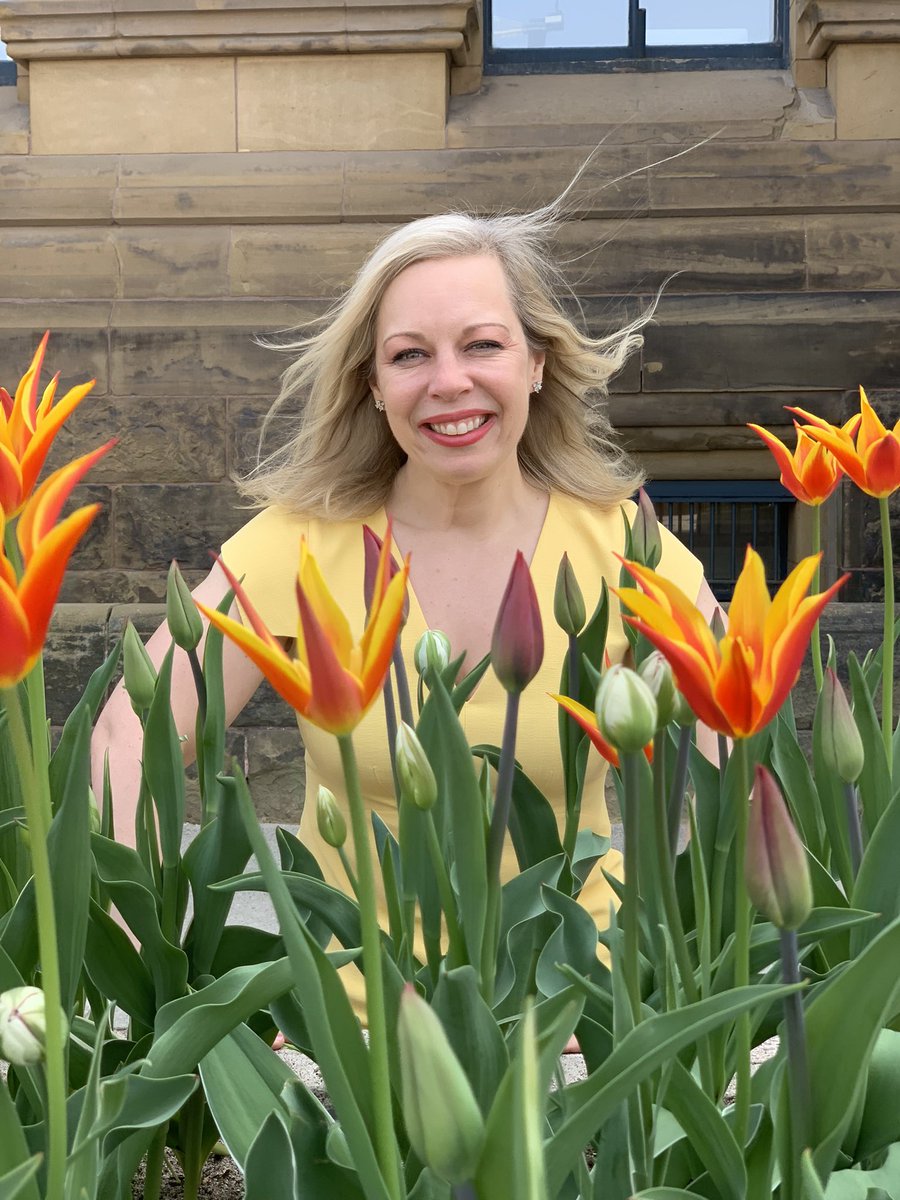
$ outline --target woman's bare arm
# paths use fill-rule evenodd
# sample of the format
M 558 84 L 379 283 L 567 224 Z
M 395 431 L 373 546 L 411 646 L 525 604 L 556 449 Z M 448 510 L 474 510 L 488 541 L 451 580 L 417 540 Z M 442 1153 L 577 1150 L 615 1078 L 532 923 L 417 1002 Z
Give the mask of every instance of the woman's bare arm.
M 121 682 L 116 688 L 99 716 L 92 739 L 92 774 L 94 791 L 98 798 L 102 795 L 104 761 L 108 751 L 117 840 L 133 847 L 135 842 L 135 817 L 141 774 L 142 728 Z M 186 765 L 195 758 L 195 725 L 198 699 L 187 654 L 176 646 L 173 662 L 171 700 L 176 729 L 184 736 L 183 751 Z M 226 637 L 223 646 L 223 666 L 227 724 L 231 723 L 252 697 L 262 679 L 261 671 Z M 229 589 L 229 584 L 221 568 L 216 564 L 192 594 L 209 607 L 216 607 Z M 155 666 L 160 665 L 171 643 L 168 627 L 164 623 L 147 642 L 147 650 Z M 239 609 L 233 604 L 230 616 L 240 621 Z M 204 618 L 204 641 L 208 626 Z

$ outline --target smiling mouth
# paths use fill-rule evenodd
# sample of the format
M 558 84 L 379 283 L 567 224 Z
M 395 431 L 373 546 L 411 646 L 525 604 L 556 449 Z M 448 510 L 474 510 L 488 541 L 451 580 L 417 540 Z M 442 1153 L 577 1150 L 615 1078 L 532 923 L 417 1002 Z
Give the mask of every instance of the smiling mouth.
M 437 423 L 426 423 L 429 429 L 443 436 L 460 436 L 472 432 L 485 424 L 489 418 L 487 414 L 457 422 Z

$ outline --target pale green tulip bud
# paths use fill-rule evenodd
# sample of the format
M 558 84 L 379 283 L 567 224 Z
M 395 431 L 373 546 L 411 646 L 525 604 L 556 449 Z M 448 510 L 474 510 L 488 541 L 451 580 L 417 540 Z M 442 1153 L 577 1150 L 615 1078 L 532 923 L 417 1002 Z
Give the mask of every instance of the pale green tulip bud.
M 672 718 L 679 726 L 686 727 L 696 724 L 697 717 L 690 705 L 682 693 L 676 689 L 675 700 L 675 705 Z
M 601 679 L 596 698 L 596 714 L 600 734 L 617 750 L 628 753 L 641 751 L 652 739 L 657 727 L 657 707 L 652 692 L 636 672 L 620 664 L 608 668 Z
M 186 652 L 196 649 L 202 637 L 203 626 L 200 614 L 178 567 L 177 562 L 173 561 L 168 572 L 166 599 L 166 614 L 168 627 L 175 643 Z
M 0 994 L 0 1056 L 14 1066 L 30 1066 L 40 1063 L 45 1056 L 46 1026 L 45 1000 L 43 991 L 33 986 L 20 986 Z M 60 1008 L 59 1017 L 65 1038 L 68 1033 L 68 1025 L 64 1012 Z
M 433 770 L 415 731 L 406 722 L 401 722 L 397 734 L 395 746 L 395 759 L 402 798 L 408 801 L 422 811 L 430 810 L 437 800 L 437 784 Z
M 123 642 L 123 671 L 124 685 L 135 711 L 139 715 L 150 707 L 153 699 L 157 674 L 141 639 L 131 622 L 126 625 Z
M 639 665 L 638 674 L 650 690 L 656 702 L 658 728 L 663 729 L 675 718 L 677 691 L 671 667 L 664 655 L 658 650 L 653 652 Z
M 481 1155 L 485 1134 L 484 1121 L 470 1083 L 449 1042 L 440 1019 L 408 983 L 400 1000 L 398 1028 L 401 1072 L 401 1091 L 403 1114 L 410 1143 L 421 1162 L 440 1178 L 452 1185 L 465 1183 L 473 1178 Z
M 586 610 L 583 595 L 567 554 L 564 553 L 559 565 L 554 596 L 554 617 L 560 628 L 571 637 L 580 635 L 586 621 Z
M 450 662 L 451 648 L 449 640 L 445 634 L 438 630 L 426 630 L 416 644 L 414 652 L 414 662 L 417 673 L 427 681 L 435 675 L 441 675 Z
M 752 903 L 772 924 L 781 929 L 795 929 L 807 919 L 814 903 L 806 852 L 793 824 L 776 781 L 766 768 L 757 765 L 751 798 L 745 862 L 745 876 L 748 895 Z
M 317 801 L 317 822 L 320 835 L 325 842 L 333 848 L 338 849 L 344 845 L 347 837 L 347 827 L 345 818 L 339 807 L 335 796 L 326 786 L 320 785 L 318 790 Z
M 825 671 L 820 701 L 822 708 L 821 730 L 822 734 L 821 745 L 826 766 L 845 783 L 855 783 L 862 772 L 865 760 L 865 754 L 861 736 L 843 689 L 834 671 L 829 668 Z
M 632 538 L 632 552 L 634 560 L 651 569 L 656 569 L 662 554 L 662 544 L 658 520 L 654 506 L 645 490 L 641 488 L 638 493 L 637 511 L 631 528 Z

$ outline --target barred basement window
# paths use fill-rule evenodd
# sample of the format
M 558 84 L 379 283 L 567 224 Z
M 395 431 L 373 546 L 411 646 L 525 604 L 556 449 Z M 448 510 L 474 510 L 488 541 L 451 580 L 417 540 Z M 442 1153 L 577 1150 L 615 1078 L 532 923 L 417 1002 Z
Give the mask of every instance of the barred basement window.
M 660 521 L 702 561 L 711 589 L 719 600 L 729 600 L 742 566 L 747 545 L 751 544 L 762 557 L 770 590 L 781 584 L 788 574 L 788 522 L 795 500 L 780 483 L 773 481 L 657 481 L 648 485 L 647 490 L 656 508 Z
M 698 69 L 732 67 L 785 67 L 787 63 L 787 37 L 789 0 L 667 0 L 552 0 L 484 0 L 486 73 L 578 72 L 612 70 Z

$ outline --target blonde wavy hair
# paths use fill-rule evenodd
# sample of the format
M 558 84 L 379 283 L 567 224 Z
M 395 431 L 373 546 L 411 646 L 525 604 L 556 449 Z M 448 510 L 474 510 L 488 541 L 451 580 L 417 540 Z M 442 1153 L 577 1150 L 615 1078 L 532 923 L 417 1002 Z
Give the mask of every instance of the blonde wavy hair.
M 504 269 L 512 301 L 531 349 L 545 353 L 541 395 L 533 400 L 517 454 L 524 476 L 537 487 L 603 506 L 619 504 L 640 486 L 644 476 L 616 442 L 600 400 L 607 395 L 608 381 L 642 343 L 640 329 L 652 317 L 652 308 L 613 335 L 594 338 L 580 331 L 563 310 L 560 298 L 566 289 L 559 269 L 551 265 L 550 243 L 560 221 L 559 202 L 533 213 L 480 216 L 457 212 L 416 220 L 391 233 L 371 254 L 347 292 L 310 331 L 277 344 L 297 357 L 282 375 L 281 391 L 264 422 L 259 444 L 300 397 L 302 402 L 293 436 L 239 482 L 245 496 L 257 506 L 277 504 L 306 515 L 337 520 L 366 517 L 384 505 L 405 457 L 375 405 L 370 385 L 374 359 L 376 318 L 385 289 L 406 268 L 420 261 L 490 254 Z

